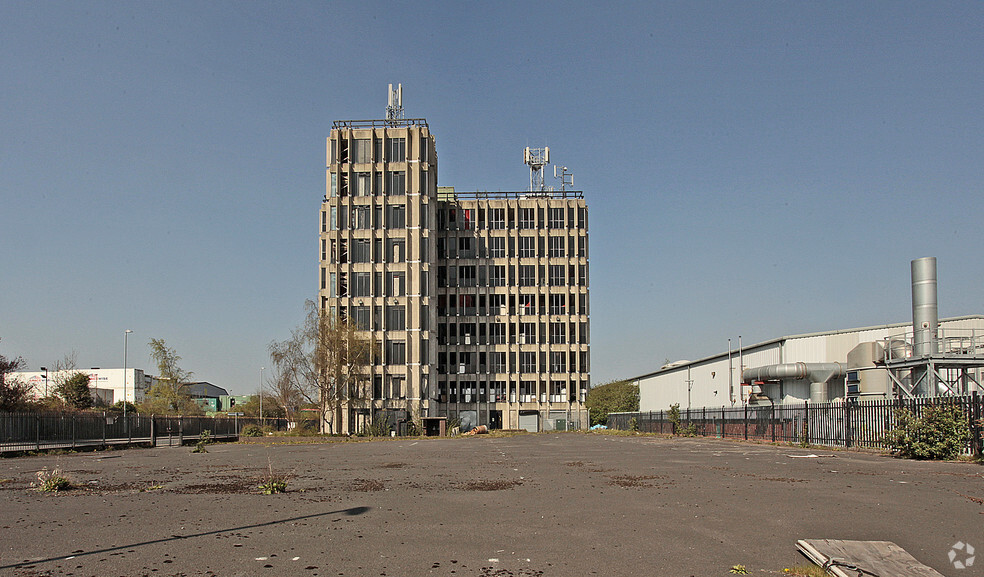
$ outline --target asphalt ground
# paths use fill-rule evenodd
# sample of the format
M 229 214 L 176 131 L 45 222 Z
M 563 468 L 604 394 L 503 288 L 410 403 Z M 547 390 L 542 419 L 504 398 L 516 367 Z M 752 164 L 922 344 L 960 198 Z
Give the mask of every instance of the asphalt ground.
M 729 575 L 729 567 L 742 563 L 752 575 L 781 575 L 785 567 L 810 564 L 794 548 L 797 538 L 894 541 L 923 563 L 951 577 L 984 576 L 984 562 L 959 571 L 949 561 L 950 546 L 959 541 L 984 549 L 984 467 L 970 463 L 913 462 L 875 454 L 744 443 L 720 440 L 563 433 L 450 439 L 413 439 L 315 444 L 222 444 L 210 446 L 207 454 L 193 454 L 188 446 L 0 459 L 0 575 L 238 575 L 507 577 L 614 575 L 695 576 Z M 40 493 L 29 488 L 41 469 L 59 469 L 81 488 L 59 493 Z M 262 495 L 255 488 L 271 471 L 292 475 L 286 494 Z

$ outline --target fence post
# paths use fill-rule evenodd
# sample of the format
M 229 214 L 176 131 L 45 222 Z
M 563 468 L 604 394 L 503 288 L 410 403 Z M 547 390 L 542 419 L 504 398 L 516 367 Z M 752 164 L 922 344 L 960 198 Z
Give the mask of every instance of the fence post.
M 40 444 L 41 414 L 35 416 L 36 424 L 36 450 L 40 451 Z
M 179 446 L 183 446 L 183 415 L 178 417 L 178 421 L 179 429 L 178 433 L 179 439 Z
M 72 415 L 72 448 L 74 449 L 76 446 L 76 426 L 77 416 L 74 412 Z
M 748 406 L 746 402 L 743 406 L 744 410 L 744 440 L 748 441 Z
M 807 399 L 804 403 L 804 416 L 802 426 L 802 439 L 806 445 L 811 443 L 809 431 L 809 402 Z
M 770 406 L 770 420 L 771 438 L 773 443 L 776 442 L 776 414 L 774 402 Z
M 152 414 L 150 418 L 150 440 L 152 448 L 157 446 L 156 431 L 156 415 Z
M 702 410 L 701 429 L 700 436 L 707 436 L 706 433 L 706 407 L 703 407 Z
M 970 400 L 971 406 L 969 411 L 971 422 L 971 436 L 972 452 L 976 457 L 980 457 L 982 453 L 981 424 L 982 414 L 981 400 L 978 391 L 975 390 Z
M 849 398 L 844 400 L 843 404 L 844 408 L 845 436 L 845 447 L 849 449 L 852 445 L 852 437 L 851 408 L 851 400 Z

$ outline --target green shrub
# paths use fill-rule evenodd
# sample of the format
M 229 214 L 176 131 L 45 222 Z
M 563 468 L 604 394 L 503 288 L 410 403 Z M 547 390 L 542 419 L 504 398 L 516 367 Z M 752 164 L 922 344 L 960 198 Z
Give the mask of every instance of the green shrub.
M 240 432 L 240 436 L 245 437 L 258 437 L 263 436 L 263 429 L 259 425 L 253 424 L 248 424 L 243 427 Z
M 962 450 L 969 437 L 969 430 L 967 420 L 959 406 L 950 401 L 926 407 L 921 417 L 917 418 L 909 411 L 905 409 L 895 410 L 896 427 L 885 436 L 892 453 L 905 458 L 935 460 L 950 460 L 956 458 Z
M 631 417 L 628 423 L 628 426 L 630 431 L 638 432 L 639 430 L 639 426 L 638 419 L 635 417 Z
M 671 424 L 671 430 L 673 434 L 678 434 L 680 428 L 681 422 L 681 418 L 679 406 L 679 402 L 670 406 L 668 413 L 668 418 Z
M 207 453 L 207 452 L 206 445 L 214 443 L 214 441 L 211 436 L 211 430 L 203 430 L 200 435 L 199 439 L 196 444 L 196 448 L 191 452 L 196 453 Z

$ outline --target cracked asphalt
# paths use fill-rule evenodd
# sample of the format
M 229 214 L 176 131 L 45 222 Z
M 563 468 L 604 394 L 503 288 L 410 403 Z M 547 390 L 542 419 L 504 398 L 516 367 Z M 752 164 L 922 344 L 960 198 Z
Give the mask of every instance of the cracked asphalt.
M 718 440 L 570 433 L 449 439 L 422 438 L 310 444 L 222 444 L 210 446 L 208 454 L 192 454 L 189 448 L 158 448 L 0 459 L 0 575 L 155 575 L 453 576 L 528 577 L 563 575 L 726 575 L 733 564 L 745 564 L 750 574 L 781 575 L 784 567 L 809 564 L 795 549 L 796 539 L 892 540 L 923 563 L 950 577 L 984 576 L 984 563 L 958 571 L 946 556 L 957 540 L 984 548 L 984 467 L 976 464 L 905 461 L 877 454 L 754 444 Z M 43 468 L 60 470 L 80 488 L 61 493 L 38 493 L 29 486 Z M 256 488 L 270 473 L 290 475 L 287 494 L 263 495 Z

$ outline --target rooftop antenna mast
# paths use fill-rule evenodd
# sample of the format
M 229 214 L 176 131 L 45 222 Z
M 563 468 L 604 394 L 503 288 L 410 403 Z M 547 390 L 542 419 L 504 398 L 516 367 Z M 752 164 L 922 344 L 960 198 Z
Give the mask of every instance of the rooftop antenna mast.
M 386 108 L 386 120 L 392 123 L 396 123 L 404 119 L 404 111 L 402 103 L 402 84 L 398 84 L 396 90 L 393 89 L 393 85 L 389 83 L 388 100 L 388 104 Z
M 554 165 L 554 179 L 561 179 L 561 190 L 566 191 L 569 185 L 573 191 L 574 179 L 573 174 L 569 172 L 567 167 Z M 560 175 L 558 175 L 558 167 L 560 170 Z
M 549 147 L 539 148 L 534 148 L 526 147 L 524 151 L 524 163 L 530 166 L 530 192 L 544 192 L 543 168 L 549 161 Z

